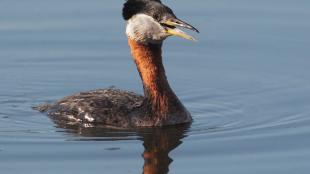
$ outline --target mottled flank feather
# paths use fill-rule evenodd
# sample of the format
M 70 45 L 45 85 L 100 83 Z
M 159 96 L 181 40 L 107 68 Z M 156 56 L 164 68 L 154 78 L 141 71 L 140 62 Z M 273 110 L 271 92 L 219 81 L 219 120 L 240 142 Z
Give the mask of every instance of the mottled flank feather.
M 45 104 L 35 107 L 35 109 L 41 112 L 46 112 L 53 120 L 65 122 L 69 124 L 91 124 L 112 125 L 118 127 L 130 127 L 135 126 L 129 124 L 134 124 L 130 113 L 134 113 L 135 109 L 140 108 L 142 105 L 144 97 L 135 93 L 112 88 L 107 89 L 101 89 L 85 92 L 78 93 L 71 96 L 66 97 L 53 104 Z

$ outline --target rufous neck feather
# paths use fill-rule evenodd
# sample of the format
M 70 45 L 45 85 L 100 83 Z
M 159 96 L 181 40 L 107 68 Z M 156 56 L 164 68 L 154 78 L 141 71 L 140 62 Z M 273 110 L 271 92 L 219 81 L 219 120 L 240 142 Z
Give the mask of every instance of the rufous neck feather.
M 162 61 L 161 50 L 162 44 L 142 44 L 135 41 L 131 39 L 128 39 L 129 44 L 133 58 L 136 64 L 141 77 L 143 83 L 144 91 L 145 96 L 149 103 L 152 108 L 152 112 L 162 115 L 168 114 L 172 108 L 174 110 L 176 105 L 181 105 L 178 99 L 170 87 L 168 83 Z

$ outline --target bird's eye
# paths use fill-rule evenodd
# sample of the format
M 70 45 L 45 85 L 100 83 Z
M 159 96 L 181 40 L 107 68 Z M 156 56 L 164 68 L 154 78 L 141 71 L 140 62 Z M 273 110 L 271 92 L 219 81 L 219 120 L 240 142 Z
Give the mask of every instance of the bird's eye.
M 153 17 L 155 19 L 158 21 L 160 17 L 159 16 L 158 14 L 154 14 Z

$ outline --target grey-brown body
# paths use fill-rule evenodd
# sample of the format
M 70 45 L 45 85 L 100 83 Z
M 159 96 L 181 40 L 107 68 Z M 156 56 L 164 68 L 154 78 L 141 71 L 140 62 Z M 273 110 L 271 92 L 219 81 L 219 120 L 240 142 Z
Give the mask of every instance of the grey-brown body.
M 164 121 L 154 117 L 150 110 L 147 100 L 142 96 L 130 91 L 125 91 L 113 88 L 106 89 L 101 89 L 85 92 L 78 93 L 64 98 L 53 104 L 45 104 L 34 107 L 41 112 L 46 112 L 54 121 L 72 125 L 91 126 L 95 126 L 97 125 L 123 128 L 138 127 L 142 127 L 161 126 L 175 124 L 184 122 L 184 116 L 180 115 L 175 117 L 171 117 Z

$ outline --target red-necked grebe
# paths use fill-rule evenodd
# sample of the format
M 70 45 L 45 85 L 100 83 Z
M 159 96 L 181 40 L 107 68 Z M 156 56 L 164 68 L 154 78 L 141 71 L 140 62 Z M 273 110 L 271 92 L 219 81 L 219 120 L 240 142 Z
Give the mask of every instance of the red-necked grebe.
M 104 125 L 118 127 L 148 127 L 172 125 L 191 122 L 192 118 L 190 114 L 183 105 L 170 87 L 166 77 L 161 54 L 163 41 L 170 36 L 178 36 L 190 40 L 194 40 L 194 38 L 188 35 L 176 27 L 187 28 L 197 32 L 199 31 L 192 26 L 178 19 L 170 8 L 162 4 L 160 0 L 127 0 L 124 5 L 123 10 L 123 18 L 127 21 L 126 32 L 132 56 L 136 64 L 143 83 L 144 92 L 144 96 L 139 95 L 132 92 L 119 90 L 114 88 L 102 89 L 80 93 L 66 97 L 55 103 L 38 106 L 37 109 L 41 111 L 47 112 L 52 119 L 71 124 L 81 124 Z

